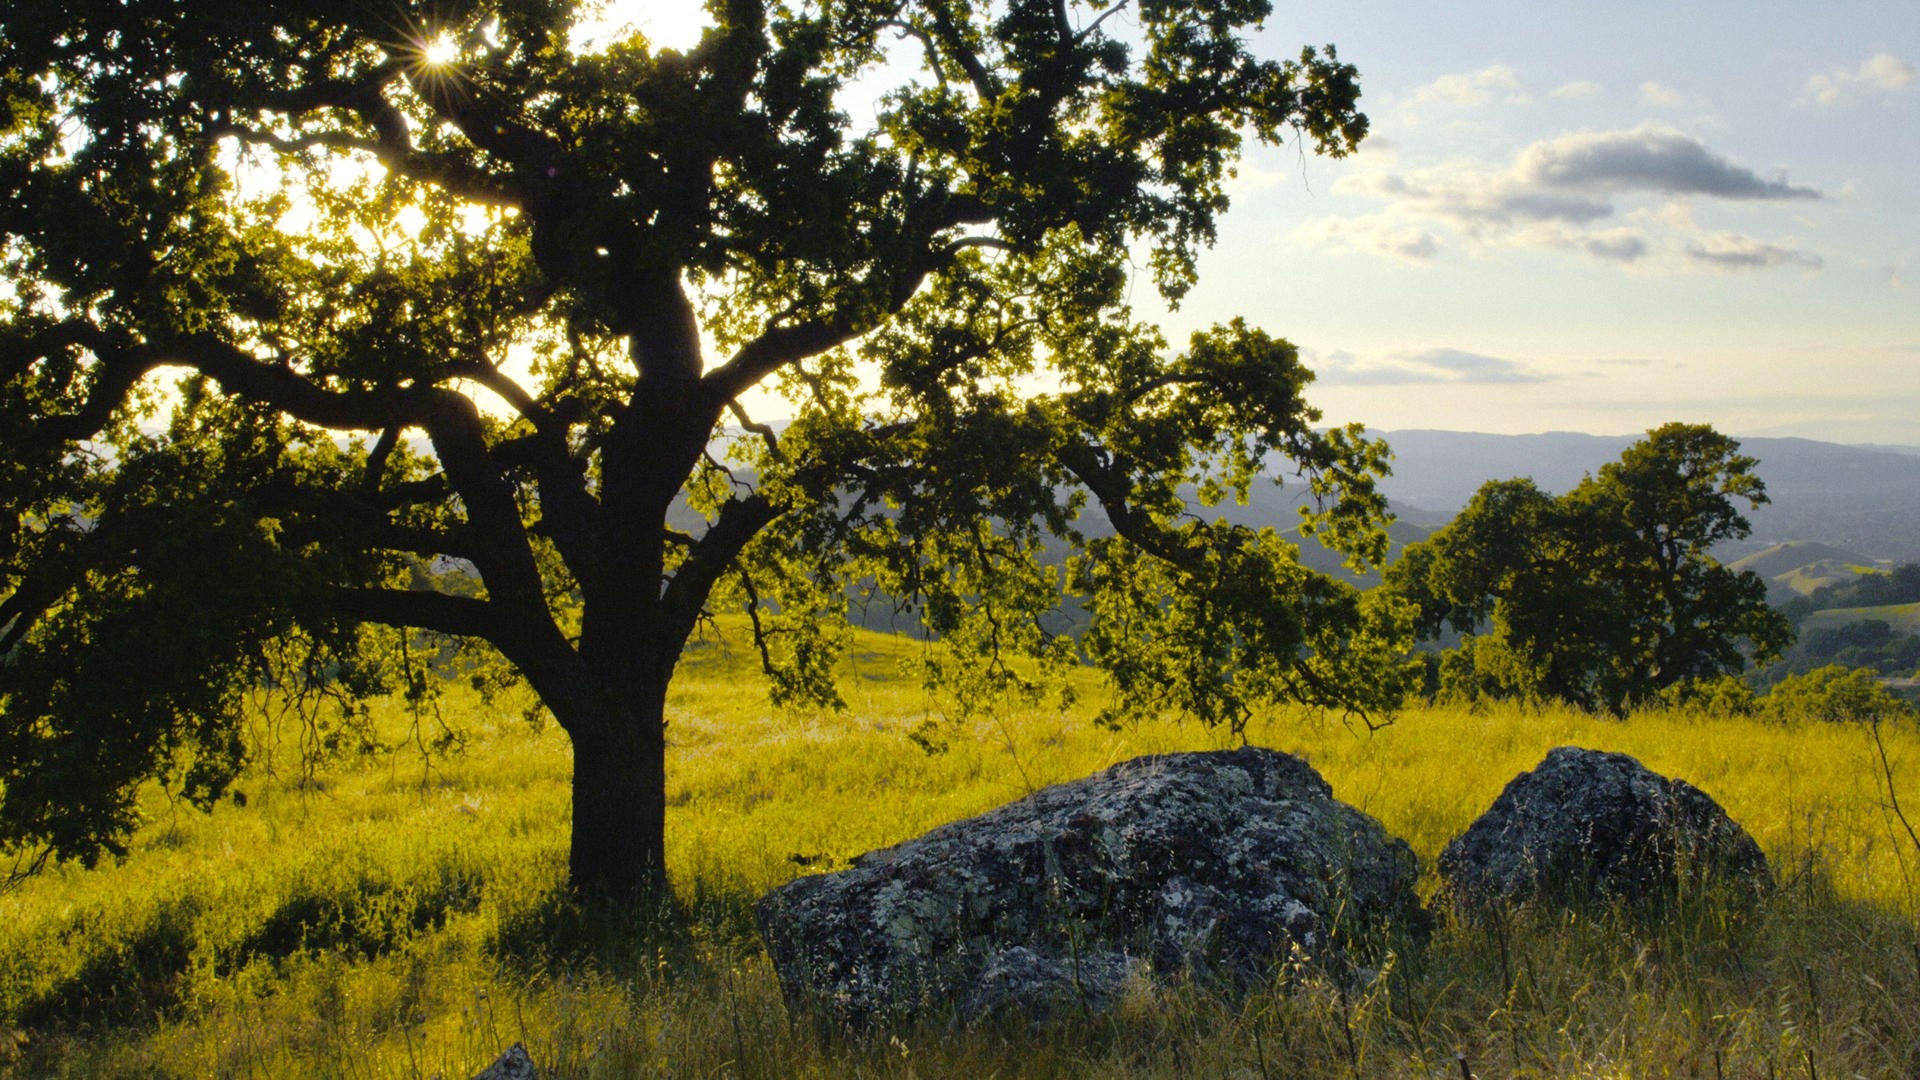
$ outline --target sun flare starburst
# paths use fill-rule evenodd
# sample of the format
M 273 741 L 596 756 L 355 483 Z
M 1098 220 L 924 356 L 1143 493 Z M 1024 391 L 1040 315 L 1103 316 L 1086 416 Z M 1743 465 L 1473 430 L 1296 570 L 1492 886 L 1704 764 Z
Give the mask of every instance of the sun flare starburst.
M 418 43 L 420 62 L 430 68 L 445 67 L 458 61 L 462 50 L 459 42 L 449 34 L 441 32 L 424 36 Z

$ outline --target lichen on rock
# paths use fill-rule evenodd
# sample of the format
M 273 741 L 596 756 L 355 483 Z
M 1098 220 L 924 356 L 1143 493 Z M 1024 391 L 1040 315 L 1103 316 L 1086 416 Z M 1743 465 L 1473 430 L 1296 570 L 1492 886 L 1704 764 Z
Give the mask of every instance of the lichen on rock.
M 1333 799 L 1327 783 L 1304 761 L 1273 750 L 1247 749 L 1139 758 L 859 858 L 844 872 L 799 878 L 761 898 L 755 913 L 789 1001 L 850 1021 L 947 1014 L 964 1021 L 1005 1009 L 1035 1017 L 1063 1007 L 1105 1010 L 1137 981 L 1193 979 L 1232 985 L 1265 980 L 1277 961 L 1301 956 L 1336 970 L 1390 929 L 1423 929 L 1426 920 L 1413 889 L 1419 868 L 1409 847 L 1363 813 Z
M 1754 840 L 1713 799 L 1689 783 L 1655 774 L 1629 755 L 1564 746 L 1551 750 L 1539 766 L 1511 781 L 1486 813 L 1444 848 L 1436 865 L 1443 882 L 1443 900 L 1465 915 L 1503 905 L 1547 901 L 1575 904 L 1621 903 L 1647 908 L 1679 896 L 1683 890 L 1718 889 L 1739 896 L 1754 896 L 1771 883 L 1767 862 Z

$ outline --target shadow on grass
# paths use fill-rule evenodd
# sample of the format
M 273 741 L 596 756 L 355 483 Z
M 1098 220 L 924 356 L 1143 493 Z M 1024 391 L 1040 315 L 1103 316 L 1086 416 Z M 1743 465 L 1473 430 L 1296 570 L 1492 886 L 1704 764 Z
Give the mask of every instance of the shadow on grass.
M 81 1031 L 118 1027 L 149 1028 L 185 999 L 197 970 L 204 966 L 216 977 L 226 977 L 254 963 L 331 953 L 357 960 L 371 960 L 393 952 L 480 906 L 486 882 L 477 868 L 441 861 L 410 880 L 398 883 L 369 872 L 297 881 L 264 915 L 232 936 L 198 896 L 162 901 L 133 925 L 77 918 L 66 936 L 83 944 L 82 960 L 71 970 L 50 978 L 44 988 L 17 1002 L 11 1022 L 31 1031 Z
M 193 960 L 199 917 L 198 906 L 189 900 L 158 904 L 147 919 L 89 952 L 74 971 L 53 980 L 43 992 L 27 996 L 17 1007 L 13 1021 L 27 1030 L 67 1030 L 84 1032 L 151 1023 L 162 1011 L 178 1004 Z M 72 934 L 87 934 L 85 926 L 74 926 Z
M 653 907 L 581 898 L 558 882 L 503 914 L 487 948 L 496 961 L 517 974 L 542 977 L 589 969 L 617 979 L 641 978 L 646 981 L 704 970 L 717 955 L 736 956 L 762 950 L 753 915 L 754 894 L 742 888 L 716 888 L 697 882 L 691 897 L 676 896 Z

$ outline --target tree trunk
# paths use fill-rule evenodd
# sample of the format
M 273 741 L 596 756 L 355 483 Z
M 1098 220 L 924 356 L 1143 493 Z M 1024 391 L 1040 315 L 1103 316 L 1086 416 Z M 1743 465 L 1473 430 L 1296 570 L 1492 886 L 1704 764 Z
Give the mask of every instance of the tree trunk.
M 565 724 L 573 742 L 572 830 L 569 879 L 575 891 L 588 898 L 645 904 L 663 904 L 670 899 L 664 857 L 665 759 L 664 718 L 665 679 L 589 721 Z

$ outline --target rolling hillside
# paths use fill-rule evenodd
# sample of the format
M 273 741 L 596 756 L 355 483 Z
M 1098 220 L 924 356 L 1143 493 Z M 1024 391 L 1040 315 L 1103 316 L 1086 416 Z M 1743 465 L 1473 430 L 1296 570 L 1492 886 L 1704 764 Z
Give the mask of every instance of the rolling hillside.
M 1885 567 L 1864 556 L 1813 541 L 1791 541 L 1769 547 L 1731 562 L 1730 567 L 1737 571 L 1752 571 L 1767 581 L 1770 601 L 1778 603 L 1796 596 L 1806 596 L 1825 586 L 1845 583 L 1866 572 Z

